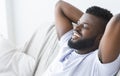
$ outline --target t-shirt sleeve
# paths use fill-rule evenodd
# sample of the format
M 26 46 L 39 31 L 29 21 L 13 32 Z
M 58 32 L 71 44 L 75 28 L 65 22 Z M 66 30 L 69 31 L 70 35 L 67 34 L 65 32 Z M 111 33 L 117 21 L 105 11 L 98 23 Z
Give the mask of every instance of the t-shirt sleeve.
M 97 64 L 96 67 L 96 71 L 98 74 L 98 76 L 113 76 L 119 71 L 120 67 L 120 54 L 117 58 L 117 59 L 112 62 L 103 64 L 104 63 L 101 63 L 98 57 L 98 53 L 96 56 L 96 60 Z
M 68 41 L 71 37 L 73 33 L 73 30 L 71 30 L 69 31 L 62 36 L 59 42 L 60 47 L 62 47 L 67 45 Z
M 67 53 L 68 54 L 70 51 L 70 47 L 68 45 L 68 41 L 71 37 L 73 32 L 73 30 L 71 30 L 69 31 L 62 36 L 59 42 L 60 47 L 58 56 L 57 57 L 55 60 L 56 60 L 56 59 L 61 61 L 62 60 L 63 60 Z

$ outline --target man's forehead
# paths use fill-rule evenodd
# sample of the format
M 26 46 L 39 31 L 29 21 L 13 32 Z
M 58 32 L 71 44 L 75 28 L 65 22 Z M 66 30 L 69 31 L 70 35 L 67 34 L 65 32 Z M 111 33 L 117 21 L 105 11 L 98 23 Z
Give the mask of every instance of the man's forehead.
M 93 15 L 92 14 L 84 13 L 80 19 L 79 20 L 80 23 L 89 23 L 93 25 L 96 23 L 100 22 L 101 19 L 100 18 Z
M 89 20 L 93 19 L 97 19 L 99 18 L 93 15 L 88 13 L 84 13 L 79 20 L 83 20 L 81 19 L 86 20 L 91 19 Z

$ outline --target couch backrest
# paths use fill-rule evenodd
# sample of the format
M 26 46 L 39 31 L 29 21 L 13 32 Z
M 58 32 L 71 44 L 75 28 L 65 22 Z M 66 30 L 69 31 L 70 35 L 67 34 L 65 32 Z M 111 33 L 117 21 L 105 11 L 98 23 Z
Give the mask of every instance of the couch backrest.
M 57 36 L 54 25 L 50 27 L 47 32 L 45 36 L 44 42 L 42 48 L 39 50 L 42 52 L 39 52 L 38 61 L 37 65 L 36 66 L 35 72 L 35 76 L 41 76 L 43 72 L 47 69 L 50 64 L 54 59 L 57 55 L 59 50 L 58 41 Z
M 58 41 L 56 32 L 55 27 L 54 25 L 50 25 L 50 26 L 43 28 L 41 28 L 36 31 L 31 38 L 26 44 L 24 48 L 25 53 L 26 53 L 31 56 L 35 58 L 36 62 L 36 68 L 35 66 L 34 76 L 41 76 L 43 72 L 44 72 L 55 57 L 56 57 L 59 50 Z

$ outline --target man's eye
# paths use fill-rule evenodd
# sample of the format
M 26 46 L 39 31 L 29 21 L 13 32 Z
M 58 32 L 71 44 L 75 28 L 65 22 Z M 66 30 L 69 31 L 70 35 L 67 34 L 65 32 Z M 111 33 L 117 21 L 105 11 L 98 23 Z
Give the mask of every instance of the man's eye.
M 84 23 L 83 28 L 88 29 L 88 25 L 86 23 L 85 25 Z
M 78 25 L 80 25 L 80 21 L 78 19 L 77 24 Z

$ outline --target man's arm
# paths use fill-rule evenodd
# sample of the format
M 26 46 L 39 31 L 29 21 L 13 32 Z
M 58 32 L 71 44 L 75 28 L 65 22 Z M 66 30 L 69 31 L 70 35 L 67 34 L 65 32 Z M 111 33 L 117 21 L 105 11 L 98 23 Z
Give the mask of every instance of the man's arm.
M 69 30 L 73 29 L 72 22 L 77 23 L 77 22 L 82 15 L 83 13 L 78 9 L 68 3 L 63 1 L 59 1 L 56 5 L 55 10 L 55 23 L 57 31 L 58 37 L 60 39 L 62 35 L 69 31 Z
M 103 63 L 108 63 L 114 61 L 118 56 L 120 52 L 120 14 L 119 14 L 117 15 L 116 15 L 113 17 L 112 18 L 107 25 L 105 32 L 101 40 L 99 48 L 100 52 L 99 51 L 99 56 Z

